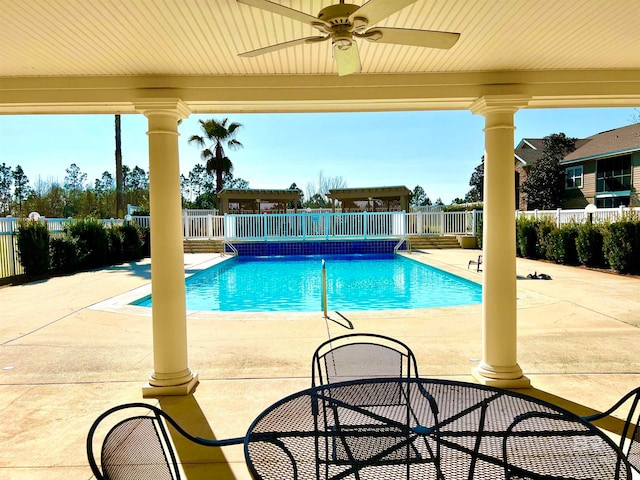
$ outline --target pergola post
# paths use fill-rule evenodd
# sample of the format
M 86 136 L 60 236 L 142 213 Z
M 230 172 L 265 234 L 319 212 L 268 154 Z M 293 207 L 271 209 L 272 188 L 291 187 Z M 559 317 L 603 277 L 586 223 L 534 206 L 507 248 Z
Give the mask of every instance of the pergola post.
M 486 96 L 477 100 L 471 107 L 472 113 L 485 116 L 484 199 L 483 228 L 483 271 L 482 336 L 482 361 L 471 373 L 480 383 L 506 388 L 524 388 L 530 385 L 517 362 L 516 254 L 515 216 L 514 151 L 514 115 L 517 110 L 527 105 L 529 98 L 521 96 Z
M 154 397 L 168 395 L 185 395 L 191 392 L 198 382 L 198 376 L 189 370 L 187 354 L 186 301 L 185 295 L 183 243 L 178 142 L 178 122 L 191 113 L 180 99 L 147 99 L 134 102 L 136 109 L 148 118 L 150 209 L 151 219 L 151 259 L 153 346 L 154 370 L 143 390 L 143 397 Z

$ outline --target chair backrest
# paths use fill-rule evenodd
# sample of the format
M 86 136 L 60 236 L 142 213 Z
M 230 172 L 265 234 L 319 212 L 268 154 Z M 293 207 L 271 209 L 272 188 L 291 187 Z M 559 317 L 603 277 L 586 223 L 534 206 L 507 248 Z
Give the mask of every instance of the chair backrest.
M 89 463 L 96 478 L 113 480 L 134 478 L 139 479 L 176 480 L 181 479 L 175 454 L 162 418 L 166 414 L 153 406 L 142 403 L 133 403 L 114 407 L 101 414 L 94 422 L 89 431 L 87 439 L 87 454 Z M 113 425 L 104 436 L 100 450 L 100 468 L 94 454 L 94 438 L 98 429 L 110 421 Z
M 597 478 L 605 478 L 628 479 L 627 467 L 623 460 L 603 438 L 596 428 L 560 413 L 544 411 L 532 411 L 517 416 L 506 430 L 503 440 L 503 454 L 506 480 L 534 480 L 542 478 Z
M 207 439 L 190 435 L 169 415 L 157 407 L 144 403 L 130 403 L 114 407 L 106 411 L 95 420 L 90 429 L 87 438 L 87 455 L 90 466 L 97 479 L 119 480 L 118 479 L 180 480 L 180 472 L 177 461 L 167 429 L 167 423 L 187 440 L 203 446 L 215 447 L 242 444 L 246 437 L 223 439 Z M 102 438 L 100 450 L 100 467 L 94 453 L 94 445 Z
M 403 378 L 418 377 L 417 364 L 414 355 L 410 348 L 404 343 L 387 336 L 365 333 L 343 335 L 322 343 L 315 351 L 312 362 L 312 386 L 362 379 L 384 377 Z
M 617 402 L 607 410 L 601 413 L 596 414 L 584 417 L 583 418 L 590 421 L 601 419 L 611 415 L 625 404 L 629 403 L 628 412 L 622 433 L 619 445 L 620 449 L 624 452 L 631 467 L 640 473 L 640 407 L 640 387 L 632 390 L 625 395 Z

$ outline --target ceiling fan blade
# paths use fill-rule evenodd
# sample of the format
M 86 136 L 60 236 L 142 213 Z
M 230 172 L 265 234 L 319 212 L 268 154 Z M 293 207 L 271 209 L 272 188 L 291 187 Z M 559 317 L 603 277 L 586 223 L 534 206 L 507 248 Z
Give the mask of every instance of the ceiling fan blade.
M 353 23 L 354 18 L 361 17 L 367 18 L 369 26 L 373 26 L 378 22 L 407 6 L 418 1 L 416 0 L 370 0 L 350 15 L 349 20 Z
M 314 23 L 326 23 L 313 16 L 307 14 L 303 12 L 266 0 L 236 0 L 238 3 L 254 7 L 280 15 L 311 25 Z
M 361 71 L 361 66 L 357 44 L 354 40 L 348 49 L 341 49 L 338 45 L 334 43 L 333 48 L 333 53 L 339 76 L 345 76 L 353 73 L 357 73 Z
M 449 32 L 423 30 L 388 28 L 382 27 L 378 29 L 377 27 L 368 31 L 362 36 L 358 36 L 377 43 L 397 44 L 432 48 L 449 49 L 458 41 L 460 34 Z M 381 32 L 382 36 L 378 38 L 377 32 Z
M 329 39 L 330 37 L 315 36 L 313 37 L 307 37 L 277 44 L 242 53 L 237 56 L 244 57 L 253 57 L 273 52 L 282 49 L 298 45 L 310 43 L 315 43 Z

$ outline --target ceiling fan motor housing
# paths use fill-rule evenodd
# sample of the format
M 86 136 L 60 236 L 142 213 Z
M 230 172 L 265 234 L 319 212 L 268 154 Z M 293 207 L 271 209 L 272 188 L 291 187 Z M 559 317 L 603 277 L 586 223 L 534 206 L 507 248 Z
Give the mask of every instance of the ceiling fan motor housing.
M 354 12 L 360 8 L 359 6 L 350 4 L 334 4 L 336 5 L 331 5 L 321 10 L 318 15 L 318 19 L 322 20 L 332 25 L 332 26 L 345 25 L 351 26 L 351 22 L 349 20 L 349 16 Z
M 366 28 L 366 19 L 357 18 L 353 23 L 349 20 L 349 16 L 361 7 L 350 4 L 335 4 L 327 7 L 321 10 L 318 15 L 318 19 L 322 20 L 325 24 L 323 30 L 327 33 L 332 35 L 332 41 L 339 49 L 344 50 L 349 49 L 352 44 L 352 31 L 356 29 L 359 30 Z M 328 24 L 332 27 L 327 28 L 326 24 Z

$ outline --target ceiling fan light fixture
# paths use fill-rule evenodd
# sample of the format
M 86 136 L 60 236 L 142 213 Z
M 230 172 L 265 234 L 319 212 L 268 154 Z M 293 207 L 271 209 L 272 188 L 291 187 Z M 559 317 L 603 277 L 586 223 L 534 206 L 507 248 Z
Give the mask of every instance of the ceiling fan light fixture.
M 352 41 L 351 39 L 343 38 L 334 39 L 333 44 L 340 50 L 348 50 L 352 45 Z

